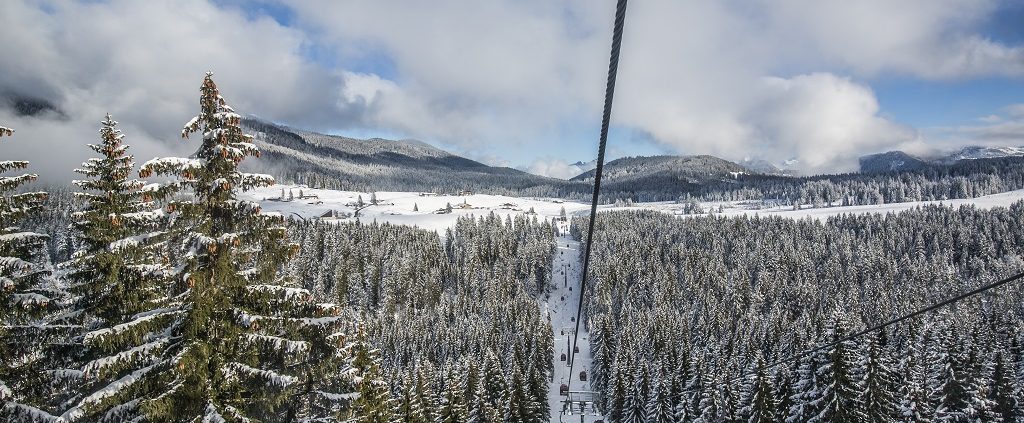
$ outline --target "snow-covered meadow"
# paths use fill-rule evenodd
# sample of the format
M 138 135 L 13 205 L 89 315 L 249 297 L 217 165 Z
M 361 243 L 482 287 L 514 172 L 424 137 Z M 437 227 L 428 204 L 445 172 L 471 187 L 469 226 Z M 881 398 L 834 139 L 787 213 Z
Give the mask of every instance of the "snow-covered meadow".
M 303 186 L 282 184 L 241 193 L 242 198 L 260 202 L 264 211 L 281 213 L 286 216 L 314 219 L 330 214 L 329 219 L 341 221 L 384 222 L 418 227 L 443 233 L 445 229 L 453 226 L 458 217 L 468 215 L 482 216 L 492 212 L 502 217 L 533 212 L 539 219 L 558 217 L 564 208 L 567 215 L 587 214 L 590 204 L 551 198 L 527 198 L 467 193 L 463 195 L 410 192 L 362 192 L 315 189 Z M 896 203 L 876 205 L 823 207 L 817 208 L 806 206 L 798 209 L 788 206 L 762 208 L 752 202 L 716 202 L 699 204 L 704 211 L 723 216 L 771 216 L 824 219 L 843 214 L 896 213 L 924 205 L 935 204 L 956 207 L 963 205 L 974 205 L 981 208 L 1005 207 L 1024 199 L 1024 189 L 969 199 Z M 672 202 L 655 202 L 651 203 L 636 203 L 628 206 L 601 205 L 599 211 L 624 210 L 653 210 L 680 216 L 694 216 L 684 214 L 684 204 Z M 372 195 L 378 204 L 371 204 Z M 451 212 L 445 212 L 450 204 Z

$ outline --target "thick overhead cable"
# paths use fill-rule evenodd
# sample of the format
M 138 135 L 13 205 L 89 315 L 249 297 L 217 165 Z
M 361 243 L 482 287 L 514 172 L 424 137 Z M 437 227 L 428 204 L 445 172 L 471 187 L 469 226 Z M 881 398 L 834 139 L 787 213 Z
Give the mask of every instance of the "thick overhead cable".
M 621 44 L 627 0 L 618 0 L 615 17 L 608 73 L 597 163 L 595 173 L 594 186 L 587 235 L 582 273 L 581 284 L 578 291 L 579 299 L 575 322 L 575 329 L 573 335 L 573 349 L 569 352 L 571 359 L 569 365 L 569 377 L 567 383 L 567 388 L 571 386 L 575 361 L 575 354 L 588 275 L 593 238 L 594 224 L 596 216 L 607 140 Z

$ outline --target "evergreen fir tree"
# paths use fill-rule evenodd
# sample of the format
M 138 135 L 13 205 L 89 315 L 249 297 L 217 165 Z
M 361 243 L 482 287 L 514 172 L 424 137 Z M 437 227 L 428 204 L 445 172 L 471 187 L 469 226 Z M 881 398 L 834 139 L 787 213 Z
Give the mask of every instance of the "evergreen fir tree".
M 415 391 L 416 399 L 416 406 L 424 421 L 433 423 L 436 419 L 437 402 L 434 389 L 431 388 L 432 371 L 428 365 L 421 365 L 417 371 Z
M 38 177 L 34 174 L 22 174 L 13 176 L 0 176 L 0 358 L 0 400 L 5 405 L 0 411 L 0 416 L 7 419 L 32 421 L 51 418 L 58 411 L 61 399 L 61 381 L 52 377 L 53 371 L 63 366 L 63 354 L 57 354 L 54 349 L 68 342 L 68 332 L 57 325 L 61 308 L 68 299 L 63 289 L 51 277 L 44 251 L 48 235 L 18 229 L 24 219 L 38 213 L 47 197 L 45 192 L 11 193 Z M 26 169 L 30 162 L 3 160 L 0 164 L 0 174 Z M 13 130 L 0 125 L 0 138 L 13 135 Z
M 533 410 L 533 420 L 538 421 L 543 421 L 549 418 L 551 410 L 547 398 L 548 393 L 550 389 L 545 376 L 546 372 L 539 368 L 539 366 L 536 366 L 527 373 L 530 375 L 528 394 L 532 403 L 531 407 Z
M 427 419 L 424 414 L 423 405 L 420 401 L 420 396 L 417 391 L 416 377 L 410 366 L 408 374 L 402 379 L 401 393 L 398 400 L 398 406 L 396 414 L 396 420 L 405 423 L 433 423 Z
M 361 370 L 354 367 L 354 360 L 344 360 L 343 356 L 355 350 L 356 344 L 348 342 L 352 331 L 351 322 L 356 321 L 356 317 L 346 316 L 342 306 L 324 303 L 315 305 L 315 317 L 304 320 L 297 333 L 300 341 L 290 341 L 282 338 L 253 336 L 254 339 L 285 346 L 285 351 L 291 355 L 289 363 L 297 379 L 290 393 L 291 399 L 285 405 L 283 421 L 322 419 L 327 421 L 348 414 L 351 407 L 351 398 L 358 390 L 353 375 Z
M 888 363 L 888 358 L 882 348 L 877 335 L 869 337 L 865 355 L 861 366 L 864 370 L 864 374 L 860 384 L 863 389 L 860 400 L 870 422 L 890 422 L 896 416 L 895 377 Z
M 792 399 L 793 391 L 792 391 L 794 383 L 791 377 L 793 370 L 785 368 L 777 369 L 773 381 L 773 388 L 776 400 L 774 405 L 774 409 L 779 420 L 784 420 L 793 405 Z
M 994 405 L 993 413 L 1004 422 L 1016 422 L 1019 417 L 1024 417 L 1021 413 L 1020 405 L 1020 401 L 1015 394 L 1012 372 L 1002 352 L 995 352 L 994 363 L 992 373 L 992 383 L 988 391 L 988 398 Z
M 961 367 L 962 363 L 955 348 L 954 337 L 947 331 L 943 337 L 941 344 L 937 342 L 932 343 L 933 348 L 930 352 L 932 371 L 928 381 L 931 387 L 930 398 L 931 403 L 935 405 L 934 417 L 935 421 L 951 422 L 966 421 L 970 398 L 964 378 L 964 373 Z
M 312 302 L 308 291 L 290 286 L 281 277 L 282 266 L 299 247 L 288 242 L 283 216 L 262 214 L 257 204 L 236 199 L 236 191 L 272 184 L 271 176 L 238 172 L 238 166 L 245 157 L 258 155 L 258 149 L 240 127 L 241 117 L 226 104 L 208 72 L 201 86 L 200 114 L 184 126 L 182 137 L 201 131 L 203 143 L 191 158 L 156 158 L 142 165 L 140 176 L 165 175 L 174 179 L 146 187 L 145 193 L 165 202 L 172 215 L 169 251 L 178 263 L 171 274 L 176 280 L 169 294 L 177 317 L 168 332 L 173 340 L 151 371 L 156 371 L 159 395 L 140 404 L 150 420 L 181 419 L 201 419 L 237 421 L 248 419 L 277 420 L 288 414 L 288 405 L 299 383 L 317 385 L 319 381 L 303 381 L 308 376 L 329 379 L 335 375 L 310 373 L 306 354 L 310 351 L 308 341 L 302 338 L 304 329 L 342 320 L 341 316 L 317 316 L 319 306 Z M 323 401 L 344 401 L 340 394 L 324 392 Z M 340 353 L 326 357 L 341 360 Z
M 615 362 L 613 367 L 614 375 L 610 388 L 610 393 L 607 405 L 609 420 L 613 422 L 623 422 L 626 416 L 628 391 L 627 384 L 628 380 L 624 363 L 620 360 Z
M 817 415 L 818 411 L 814 405 L 818 399 L 821 388 L 817 369 L 826 365 L 828 358 L 820 352 L 815 352 L 802 357 L 799 361 L 796 380 L 793 386 L 791 398 L 791 406 L 788 411 L 787 422 L 792 423 L 805 422 Z
M 88 179 L 73 181 L 82 191 L 75 194 L 85 202 L 84 209 L 73 214 L 72 228 L 79 238 L 80 248 L 66 265 L 75 298 L 74 313 L 85 331 L 80 339 L 83 376 L 80 387 L 85 397 L 63 414 L 67 420 L 86 419 L 105 421 L 131 420 L 140 417 L 138 406 L 142 399 L 158 395 L 149 389 L 154 364 L 159 362 L 171 340 L 166 331 L 182 311 L 176 302 L 166 297 L 171 282 L 163 275 L 170 270 L 161 243 L 165 234 L 166 214 L 141 192 L 144 182 L 132 178 L 134 160 L 115 121 L 108 114 L 101 124 L 100 143 L 88 146 L 101 157 L 89 159 L 76 171 Z
M 671 401 L 671 391 L 667 379 L 663 377 L 659 381 L 654 384 L 646 408 L 647 413 L 646 418 L 646 423 L 670 423 L 674 422 L 673 409 L 673 405 Z
M 911 423 L 921 423 L 930 421 L 931 410 L 925 385 L 923 354 L 919 351 L 917 346 L 924 341 L 911 335 L 911 344 L 908 352 L 901 361 L 902 383 L 900 391 L 900 401 L 898 413 L 900 422 Z
M 771 382 L 768 378 L 764 368 L 765 364 L 763 358 L 759 358 L 756 372 L 748 384 L 747 391 L 745 395 L 743 416 L 748 423 L 760 423 L 775 422 L 779 420 L 776 411 L 776 403 Z
M 490 418 L 493 413 L 491 406 L 487 401 L 488 396 L 486 384 L 484 382 L 485 375 L 482 366 L 478 371 L 477 381 L 475 390 L 473 391 L 468 411 L 467 423 L 487 423 L 491 422 Z
M 624 403 L 623 419 L 622 422 L 627 423 L 644 423 L 646 419 L 646 414 L 647 399 L 645 393 L 647 390 L 645 378 L 642 375 L 642 370 L 634 370 L 633 375 L 633 384 L 626 396 Z
M 834 346 L 828 354 L 829 360 L 826 365 L 819 367 L 816 372 L 821 391 L 812 404 L 817 412 L 808 422 L 860 422 L 865 418 L 859 396 L 861 390 L 856 373 L 855 365 L 858 361 L 856 355 L 856 346 L 853 341 L 844 341 Z M 834 342 L 842 337 L 842 327 L 840 322 L 836 321 L 830 325 L 827 335 Z
M 716 377 L 705 375 L 705 379 L 703 382 L 703 388 L 700 392 L 697 410 L 695 414 L 695 422 L 704 423 L 714 423 L 724 421 L 726 413 L 726 403 L 724 390 L 725 388 Z
M 439 423 L 462 423 L 467 421 L 469 417 L 467 408 L 461 387 L 457 378 L 455 377 L 454 372 L 450 372 L 445 381 L 445 389 L 441 405 L 436 422 Z
M 353 404 L 354 421 L 369 423 L 390 423 L 395 415 L 395 405 L 390 396 L 390 392 L 387 382 L 380 378 L 380 367 L 378 353 L 367 344 L 364 330 L 360 327 L 355 344 L 352 347 L 352 367 L 355 371 L 358 388 L 358 395 Z

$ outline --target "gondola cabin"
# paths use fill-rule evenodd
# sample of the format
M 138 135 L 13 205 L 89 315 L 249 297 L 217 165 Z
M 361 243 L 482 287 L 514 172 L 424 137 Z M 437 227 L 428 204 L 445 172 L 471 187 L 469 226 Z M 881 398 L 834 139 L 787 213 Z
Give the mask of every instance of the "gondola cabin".
M 578 346 L 574 346 L 574 350 L 573 351 L 574 353 L 578 353 L 580 352 Z
M 561 396 L 568 396 L 568 389 L 569 389 L 567 384 L 562 384 L 560 385 L 560 389 L 559 391 Z
M 579 376 L 581 381 L 587 381 L 587 375 L 586 371 L 581 371 Z
M 560 361 L 566 361 L 567 358 L 565 353 L 562 353 L 560 357 Z

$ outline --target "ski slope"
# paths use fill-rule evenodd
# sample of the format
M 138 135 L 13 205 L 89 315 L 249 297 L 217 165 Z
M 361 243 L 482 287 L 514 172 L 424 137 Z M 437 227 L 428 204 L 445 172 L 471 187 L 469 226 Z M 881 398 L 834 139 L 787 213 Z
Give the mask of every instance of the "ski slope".
M 571 391 L 589 391 L 592 378 L 589 336 L 585 325 L 580 324 L 577 346 L 580 352 L 574 355 L 576 362 L 573 368 L 573 375 L 569 374 L 569 359 L 573 357 L 571 344 L 573 331 L 576 325 L 575 318 L 579 302 L 579 288 L 581 277 L 580 243 L 571 239 L 567 234 L 557 238 L 558 248 L 553 264 L 552 281 L 556 287 L 542 304 L 543 310 L 550 320 L 554 335 L 554 373 L 551 380 L 548 399 L 551 412 L 551 422 L 580 422 L 580 414 L 562 416 L 564 396 L 559 395 L 560 384 L 567 383 L 572 376 Z M 599 416 L 585 415 L 582 422 L 594 422 L 603 419 Z M 561 233 L 568 233 L 568 222 L 558 222 Z M 588 371 L 588 381 L 580 381 L 580 371 Z M 561 354 L 566 354 L 566 361 L 561 361 Z

